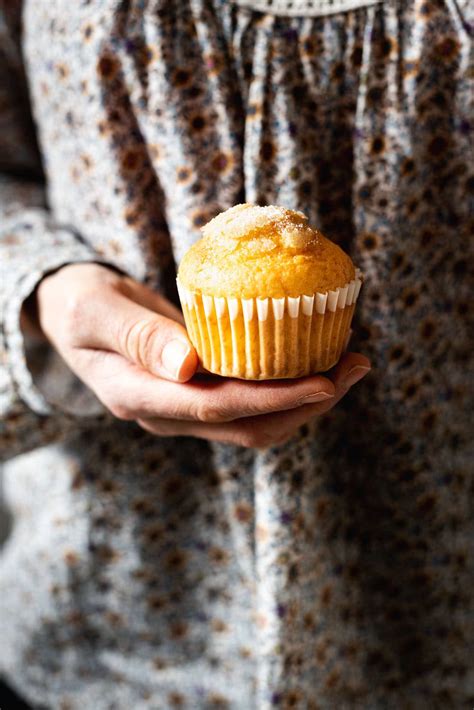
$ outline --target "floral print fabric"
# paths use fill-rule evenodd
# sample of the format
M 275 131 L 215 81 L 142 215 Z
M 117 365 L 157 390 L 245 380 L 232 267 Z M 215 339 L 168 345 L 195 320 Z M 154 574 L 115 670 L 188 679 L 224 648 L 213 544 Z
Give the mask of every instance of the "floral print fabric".
M 49 3 L 31 0 L 24 5 L 22 48 L 47 182 L 47 210 L 39 189 L 24 180 L 39 169 L 25 114 L 18 49 L 18 2 L 2 4 L 3 61 L 0 145 L 11 145 L 1 161 L 1 320 L 0 396 L 5 499 L 16 521 L 0 557 L 0 667 L 12 684 L 35 705 L 56 708 L 233 708 L 378 709 L 471 707 L 474 702 L 473 630 L 472 381 L 470 361 L 473 186 L 472 122 L 473 72 L 469 4 L 448 0 L 400 0 L 319 17 L 281 17 L 220 0 Z M 366 275 L 351 346 L 371 356 L 373 373 L 329 414 L 302 427 L 286 445 L 256 451 L 189 438 L 153 438 L 132 424 L 113 421 L 50 353 L 38 353 L 19 330 L 19 308 L 44 273 L 72 260 L 103 260 L 154 286 L 176 303 L 175 268 L 207 219 L 243 200 L 279 204 L 304 211 L 315 225 L 347 250 Z

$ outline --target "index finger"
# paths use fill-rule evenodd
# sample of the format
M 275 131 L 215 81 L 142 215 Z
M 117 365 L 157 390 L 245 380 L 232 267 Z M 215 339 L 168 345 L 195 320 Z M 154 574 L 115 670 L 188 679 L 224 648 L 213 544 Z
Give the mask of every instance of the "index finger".
M 108 358 L 122 358 L 124 367 L 129 371 L 123 373 L 120 377 L 119 395 L 123 402 L 127 402 L 130 418 L 150 418 L 159 417 L 210 422 L 225 422 L 238 418 L 295 408 L 307 402 L 310 395 L 315 402 L 328 400 L 334 396 L 335 390 L 334 384 L 326 377 L 318 375 L 291 380 L 247 381 L 202 374 L 189 381 L 181 383 L 160 379 L 113 353 L 108 353 Z M 104 359 L 100 364 L 104 368 Z

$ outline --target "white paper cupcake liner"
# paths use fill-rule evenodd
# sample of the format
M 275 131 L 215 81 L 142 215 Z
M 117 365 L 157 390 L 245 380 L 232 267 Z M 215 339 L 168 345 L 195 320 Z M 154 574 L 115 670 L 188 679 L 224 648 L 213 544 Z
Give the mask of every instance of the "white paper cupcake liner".
M 269 298 L 254 298 L 220 297 L 197 293 L 187 289 L 177 277 L 177 287 L 189 336 L 195 347 L 205 368 L 217 374 L 248 379 L 261 379 L 302 376 L 314 372 L 327 370 L 335 364 L 341 355 L 348 333 L 352 316 L 362 283 L 362 274 L 357 268 L 355 278 L 344 286 L 327 292 L 295 297 Z

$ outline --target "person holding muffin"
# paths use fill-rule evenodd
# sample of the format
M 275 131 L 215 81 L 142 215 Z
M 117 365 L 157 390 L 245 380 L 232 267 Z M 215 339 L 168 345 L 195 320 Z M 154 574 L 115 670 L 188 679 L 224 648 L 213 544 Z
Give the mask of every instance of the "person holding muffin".
M 0 126 L 0 385 L 3 512 L 11 520 L 0 555 L 0 677 L 32 707 L 63 708 L 312 708 L 463 707 L 473 701 L 468 626 L 473 610 L 468 590 L 472 555 L 470 393 L 467 385 L 470 251 L 468 215 L 473 162 L 468 139 L 468 6 L 450 3 L 301 0 L 193 0 L 189 2 L 55 4 L 17 1 L 0 4 Z

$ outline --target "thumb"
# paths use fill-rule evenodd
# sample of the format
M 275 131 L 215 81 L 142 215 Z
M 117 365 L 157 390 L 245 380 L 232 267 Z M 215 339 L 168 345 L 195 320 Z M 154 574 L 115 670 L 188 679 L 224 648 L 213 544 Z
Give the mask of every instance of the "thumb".
M 159 377 L 173 381 L 184 382 L 192 377 L 198 366 L 198 357 L 183 325 L 174 320 L 147 308 L 131 300 L 114 289 L 112 292 L 103 293 L 102 297 L 84 309 L 87 313 L 83 313 L 75 339 L 78 346 L 83 347 L 109 350 L 118 353 L 136 365 Z

